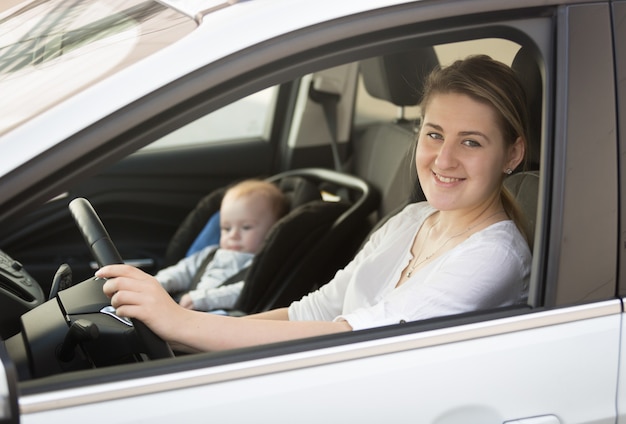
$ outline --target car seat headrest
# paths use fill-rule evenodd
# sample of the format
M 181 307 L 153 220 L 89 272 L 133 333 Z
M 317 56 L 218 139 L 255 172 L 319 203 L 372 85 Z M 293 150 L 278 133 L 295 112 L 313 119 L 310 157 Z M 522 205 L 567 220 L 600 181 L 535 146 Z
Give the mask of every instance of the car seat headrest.
M 371 96 L 388 101 L 397 106 L 416 106 L 423 100 L 421 94 L 424 80 L 439 63 L 434 49 L 430 46 L 412 50 L 407 52 L 397 53 L 367 59 L 360 62 L 360 68 L 366 90 Z
M 522 46 L 516 54 L 512 63 L 511 67 L 517 75 L 526 93 L 529 116 L 528 164 L 531 169 L 538 169 L 540 157 L 541 130 L 542 110 L 542 89 L 543 85 L 541 72 L 536 58 L 528 48 Z

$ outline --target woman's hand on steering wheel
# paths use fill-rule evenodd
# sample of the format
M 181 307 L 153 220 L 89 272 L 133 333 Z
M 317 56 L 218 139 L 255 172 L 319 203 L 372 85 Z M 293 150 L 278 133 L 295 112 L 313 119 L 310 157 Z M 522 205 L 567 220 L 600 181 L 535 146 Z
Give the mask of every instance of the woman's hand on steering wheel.
M 85 199 L 81 198 L 76 198 L 69 205 L 70 211 L 94 258 L 101 267 L 112 264 L 122 264 L 123 260 L 111 240 L 108 233 L 97 214 L 89 202 Z M 173 353 L 169 345 L 160 338 L 139 319 L 131 318 L 136 334 L 142 347 L 142 352 L 152 359 L 156 359 L 169 357 L 173 357 Z M 156 313 L 164 313 L 157 310 Z M 138 269 L 137 271 L 146 274 Z
M 172 318 L 182 310 L 166 291 L 162 287 L 155 278 L 131 265 L 107 265 L 96 272 L 96 277 L 108 279 L 103 287 L 104 293 L 111 299 L 111 303 L 118 315 L 139 320 L 144 323 L 156 333 L 166 339 L 171 332 L 177 330 L 169 327 L 169 323 L 175 321 L 174 319 L 163 319 L 163 317 Z

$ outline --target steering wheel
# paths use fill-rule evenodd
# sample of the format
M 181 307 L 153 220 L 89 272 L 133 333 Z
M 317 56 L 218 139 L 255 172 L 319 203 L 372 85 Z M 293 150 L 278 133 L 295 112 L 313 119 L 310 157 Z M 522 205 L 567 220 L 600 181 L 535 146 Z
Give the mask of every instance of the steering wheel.
M 77 198 L 70 202 L 69 207 L 70 211 L 94 258 L 100 267 L 111 264 L 120 264 L 124 262 L 110 238 L 108 233 L 94 209 L 88 200 L 81 198 Z M 144 353 L 151 359 L 157 359 L 174 357 L 173 353 L 169 345 L 159 337 L 142 322 L 135 319 L 131 319 L 137 337 Z

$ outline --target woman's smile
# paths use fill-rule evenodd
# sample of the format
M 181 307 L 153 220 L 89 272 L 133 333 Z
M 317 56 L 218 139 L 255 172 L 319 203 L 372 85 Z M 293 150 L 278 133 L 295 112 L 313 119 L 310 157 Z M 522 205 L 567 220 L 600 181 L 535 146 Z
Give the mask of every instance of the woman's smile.
M 432 171 L 432 173 L 436 180 L 437 181 L 441 183 L 449 185 L 452 184 L 464 181 L 466 179 L 464 178 L 459 178 L 455 177 L 445 176 L 434 171 Z

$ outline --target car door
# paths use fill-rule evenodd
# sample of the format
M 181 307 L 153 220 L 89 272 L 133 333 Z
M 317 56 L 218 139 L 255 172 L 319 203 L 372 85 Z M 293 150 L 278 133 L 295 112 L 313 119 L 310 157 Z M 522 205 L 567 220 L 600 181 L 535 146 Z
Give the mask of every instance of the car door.
M 612 11 L 623 12 L 623 4 L 598 3 L 574 5 L 546 6 L 541 2 L 525 4 L 536 8 L 517 10 L 515 4 L 498 1 L 488 3 L 467 1 L 450 7 L 447 3 L 422 2 L 378 10 L 367 14 L 367 36 L 359 41 L 372 44 L 371 55 L 406 40 L 427 42 L 501 36 L 534 47 L 543 75 L 543 115 L 539 202 L 529 305 L 418 322 L 230 352 L 195 355 L 166 362 L 71 373 L 45 381 L 29 381 L 19 383 L 21 420 L 27 423 L 58 421 L 156 422 L 217 420 L 242 421 L 266 419 L 276 422 L 418 422 L 442 424 L 464 423 L 612 423 L 616 421 L 622 314 L 621 300 L 615 296 L 617 285 L 618 171 L 614 39 L 623 39 L 612 34 Z M 345 38 L 364 34 L 362 14 L 332 24 L 345 31 Z M 313 45 L 317 28 L 306 29 Z

